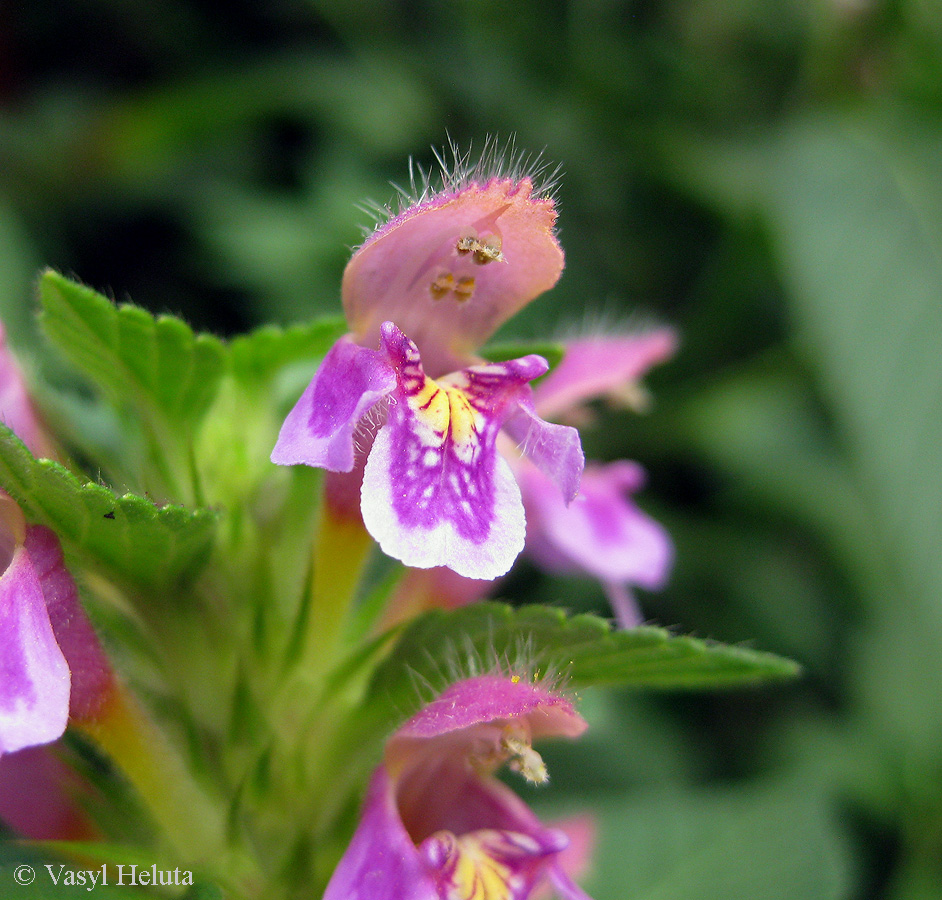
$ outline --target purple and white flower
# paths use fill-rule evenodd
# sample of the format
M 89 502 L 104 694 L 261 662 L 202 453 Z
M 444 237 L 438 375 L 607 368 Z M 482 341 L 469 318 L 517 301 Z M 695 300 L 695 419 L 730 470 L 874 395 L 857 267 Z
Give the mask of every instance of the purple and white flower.
M 376 230 L 354 254 L 343 276 L 343 304 L 352 331 L 334 345 L 284 424 L 271 458 L 281 465 L 306 464 L 361 480 L 360 508 L 366 528 L 388 554 L 415 568 L 444 566 L 469 577 L 492 579 L 506 572 L 524 545 L 525 511 L 513 473 L 496 449 L 497 433 L 504 427 L 555 485 L 565 503 L 575 497 L 584 461 L 576 429 L 546 423 L 534 411 L 529 382 L 545 373 L 547 362 L 537 356 L 490 364 L 474 353 L 502 322 L 558 280 L 564 257 L 553 232 L 555 212 L 551 198 L 536 195 L 531 180 L 496 176 L 483 181 L 463 176 L 441 193 L 421 199 Z M 335 477 L 328 485 L 328 497 L 351 493 Z
M 545 886 L 551 886 L 565 900 L 589 900 L 564 869 L 571 840 L 564 829 L 546 827 L 515 793 L 494 775 L 504 765 L 533 783 L 547 781 L 546 767 L 532 742 L 547 737 L 578 737 L 588 726 L 565 696 L 516 676 L 487 675 L 470 678 L 451 686 L 403 725 L 389 738 L 382 763 L 373 774 L 357 831 L 333 875 L 323 900 L 527 900 Z
M 285 422 L 271 458 L 279 464 L 304 463 L 338 472 L 354 469 L 356 433 L 373 408 L 383 400 L 383 423 L 375 437 L 363 472 L 361 508 L 364 524 L 386 553 L 420 569 L 442 564 L 468 577 L 494 578 L 506 572 L 523 546 L 526 528 L 522 500 L 512 472 L 495 447 L 498 433 L 505 424 L 525 432 L 524 444 L 567 501 L 576 495 L 583 462 L 578 433 L 570 427 L 546 423 L 533 413 L 530 381 L 546 372 L 547 364 L 540 356 L 472 366 L 435 380 L 427 377 L 417 346 L 389 321 L 382 326 L 380 350 L 361 348 L 347 337 L 334 346 Z
M 505 439 L 504 448 L 522 495 L 526 516 L 525 552 L 541 567 L 553 573 L 586 573 L 600 580 L 621 628 L 635 627 L 642 619 L 631 588 L 662 589 L 674 558 L 672 543 L 664 528 L 636 505 L 632 496 L 644 486 L 645 472 L 639 464 L 624 459 L 608 463 L 588 462 L 582 475 L 578 495 L 569 503 L 564 502 L 555 483 Z M 672 355 L 677 341 L 670 328 L 632 334 L 592 336 L 568 341 L 562 362 L 533 389 L 532 408 L 541 418 L 584 421 L 590 417 L 584 403 L 600 397 L 637 404 L 645 398 L 638 381 L 648 368 Z M 440 566 L 428 572 L 409 572 L 394 596 L 389 618 L 392 622 L 430 606 L 461 606 L 487 596 L 494 584 L 481 578 L 464 578 Z

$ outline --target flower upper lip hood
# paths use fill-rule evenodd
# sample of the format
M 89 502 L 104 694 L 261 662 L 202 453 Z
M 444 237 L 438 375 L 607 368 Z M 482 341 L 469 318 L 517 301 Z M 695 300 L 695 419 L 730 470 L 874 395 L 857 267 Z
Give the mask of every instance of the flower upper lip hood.
M 546 880 L 567 900 L 583 900 L 586 896 L 565 874 L 559 858 L 570 842 L 565 832 L 544 826 L 522 800 L 493 774 L 504 763 L 534 783 L 546 780 L 546 770 L 531 741 L 543 737 L 578 737 L 587 726 L 568 698 L 523 678 L 485 674 L 456 683 L 417 713 L 389 739 L 383 761 L 374 774 L 358 828 L 325 893 L 325 900 L 526 900 Z
M 499 326 L 536 297 L 553 287 L 561 275 L 565 257 L 553 231 L 556 217 L 553 199 L 537 196 L 530 177 L 515 179 L 497 176 L 482 183 L 473 181 L 414 204 L 374 231 L 353 255 L 344 272 L 342 287 L 343 307 L 355 342 L 370 348 L 379 342 L 381 323 L 392 320 L 418 345 L 426 370 L 432 379 L 474 362 L 474 354 Z

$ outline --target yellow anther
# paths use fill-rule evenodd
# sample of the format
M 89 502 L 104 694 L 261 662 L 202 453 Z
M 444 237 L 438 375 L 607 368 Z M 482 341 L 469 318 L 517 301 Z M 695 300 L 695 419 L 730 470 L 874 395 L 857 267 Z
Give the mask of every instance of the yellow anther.
M 439 275 L 430 285 L 430 291 L 435 299 L 440 299 L 453 290 L 455 285 L 454 276 L 450 272 Z
M 505 261 L 502 251 L 502 239 L 497 235 L 489 235 L 482 239 L 473 234 L 467 234 L 458 238 L 455 246 L 458 253 L 462 255 L 473 254 L 473 261 L 482 265 L 494 261 Z
M 472 277 L 461 277 L 454 287 L 454 291 L 459 301 L 467 301 L 472 295 L 475 288 L 475 279 Z
M 504 261 L 504 257 L 501 251 L 502 245 L 502 241 L 500 237 L 496 235 L 492 235 L 487 237 L 484 241 L 480 241 L 474 249 L 474 261 L 480 264 L 485 264 L 494 261 Z
M 548 781 L 548 772 L 545 764 L 539 753 L 533 749 L 528 739 L 519 734 L 505 734 L 500 741 L 503 749 L 509 756 L 508 768 L 512 771 L 519 773 L 528 781 L 534 784 L 542 784 Z

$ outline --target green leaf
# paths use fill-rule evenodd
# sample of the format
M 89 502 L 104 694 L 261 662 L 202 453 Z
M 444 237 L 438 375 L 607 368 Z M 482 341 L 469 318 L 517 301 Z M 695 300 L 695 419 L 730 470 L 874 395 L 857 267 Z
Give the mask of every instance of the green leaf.
M 46 271 L 40 281 L 41 322 L 47 335 L 80 370 L 88 376 L 113 400 L 119 403 L 130 402 L 144 415 L 178 429 L 194 426 L 210 405 L 225 367 L 225 348 L 220 340 L 208 334 L 195 335 L 188 325 L 178 318 L 167 315 L 155 317 L 141 308 L 127 304 L 117 306 L 100 294 L 53 271 Z
M 817 367 L 878 534 L 870 552 L 889 563 L 891 583 L 877 582 L 865 595 L 872 605 L 866 641 L 857 640 L 859 699 L 891 747 L 905 740 L 911 752 L 899 751 L 908 764 L 920 757 L 935 771 L 939 763 L 942 719 L 939 649 L 942 644 L 942 517 L 942 353 L 938 352 L 942 323 L 942 168 L 938 152 L 942 131 L 919 121 L 873 116 L 859 120 L 817 119 L 795 121 L 782 137 L 766 202 L 792 298 L 802 348 Z
M 573 687 L 606 684 L 665 689 L 698 689 L 749 685 L 768 680 L 794 677 L 798 672 L 797 664 L 770 654 L 670 634 L 662 628 L 647 627 L 615 632 L 607 621 L 589 614 L 568 618 L 561 610 L 540 606 L 527 606 L 517 609 L 501 603 L 482 603 L 452 611 L 433 610 L 408 625 L 392 653 L 376 671 L 370 694 L 384 695 L 400 704 L 416 694 L 415 685 L 423 681 L 438 689 L 445 687 L 444 673 L 466 676 L 498 667 L 524 667 L 535 675 L 562 675 Z
M 178 506 L 157 506 L 149 499 L 131 494 L 120 496 L 98 483 L 84 483 L 61 465 L 51 460 L 37 460 L 13 432 L 0 424 L 0 483 L 21 506 L 29 520 L 47 526 L 56 532 L 66 549 L 120 582 L 153 589 L 167 588 L 194 574 L 206 559 L 211 548 L 218 516 L 214 511 L 203 509 L 192 512 Z
M 63 355 L 96 385 L 120 410 L 129 407 L 135 413 L 147 446 L 149 464 L 139 475 L 142 487 L 192 503 L 197 503 L 201 493 L 193 474 L 191 452 L 196 428 L 214 399 L 226 364 L 225 345 L 213 335 L 195 335 L 184 321 L 168 315 L 156 317 L 133 305 L 116 305 L 103 296 L 52 271 L 46 271 L 40 280 L 41 324 L 47 336 L 62 351 Z
M 237 380 L 244 385 L 264 387 L 285 367 L 324 356 L 336 340 L 348 330 L 345 320 L 341 317 L 328 317 L 284 328 L 270 325 L 264 326 L 246 335 L 233 339 L 229 347 L 232 370 Z
M 809 789 L 806 783 L 785 779 L 757 788 L 682 792 L 677 788 L 593 798 L 592 811 L 598 822 L 599 843 L 586 889 L 595 900 L 726 900 L 733 898 L 761 900 L 839 900 L 852 895 L 853 877 L 852 861 L 827 798 Z M 566 773 L 556 769 L 557 789 Z

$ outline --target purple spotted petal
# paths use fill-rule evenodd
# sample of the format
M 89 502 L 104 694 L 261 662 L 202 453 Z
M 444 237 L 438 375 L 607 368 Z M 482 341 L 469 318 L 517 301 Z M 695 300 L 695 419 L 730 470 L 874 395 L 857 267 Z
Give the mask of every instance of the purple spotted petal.
M 639 380 L 650 367 L 669 358 L 676 351 L 677 339 L 674 330 L 663 328 L 646 332 L 624 335 L 601 335 L 577 339 L 567 342 L 565 355 L 562 361 L 534 390 L 534 401 L 540 416 L 553 418 L 566 413 L 588 400 L 610 394 L 616 394 L 627 385 Z
M 285 420 L 271 456 L 272 462 L 282 465 L 304 464 L 339 472 L 348 472 L 353 468 L 355 452 L 354 437 L 357 426 L 364 414 L 396 386 L 396 374 L 379 352 L 358 346 L 345 336 L 334 345 L 322 362 L 313 379 Z
M 383 321 L 395 321 L 418 345 L 429 376 L 435 378 L 468 365 L 476 351 L 504 321 L 557 282 L 563 268 L 563 254 L 553 232 L 556 215 L 552 199 L 534 196 L 530 179 L 493 178 L 483 184 L 474 182 L 414 205 L 375 231 L 356 252 L 345 269 L 342 288 L 344 309 L 356 342 L 365 346 L 376 346 Z
M 578 431 L 574 428 L 544 421 L 535 411 L 532 401 L 528 398 L 519 404 L 516 412 L 505 424 L 505 432 L 516 441 L 524 455 L 555 483 L 565 503 L 571 502 L 578 493 L 585 460 Z
M 496 900 L 528 900 L 537 883 L 553 865 L 553 861 L 567 845 L 567 837 L 561 832 L 541 829 L 534 834 L 497 829 L 481 829 L 458 836 L 450 831 L 437 832 L 426 839 L 419 848 L 422 855 L 436 874 L 439 898 L 486 898 Z
M 21 545 L 16 548 L 6 569 L 0 579 L 0 726 L 0 755 L 58 739 L 65 729 L 69 712 L 70 676 L 66 661 L 56 641 L 46 608 L 39 577 L 25 548 Z
M 396 372 L 398 384 L 389 407 L 386 424 L 377 435 L 364 471 L 361 506 L 364 524 L 386 553 L 417 569 L 444 565 L 464 576 L 491 580 L 507 571 L 523 547 L 526 526 L 519 490 L 509 466 L 496 452 L 496 437 L 504 420 L 529 389 L 527 382 L 545 372 L 546 362 L 537 356 L 467 369 L 436 382 L 426 377 L 416 346 L 391 322 L 383 326 L 383 348 Z

